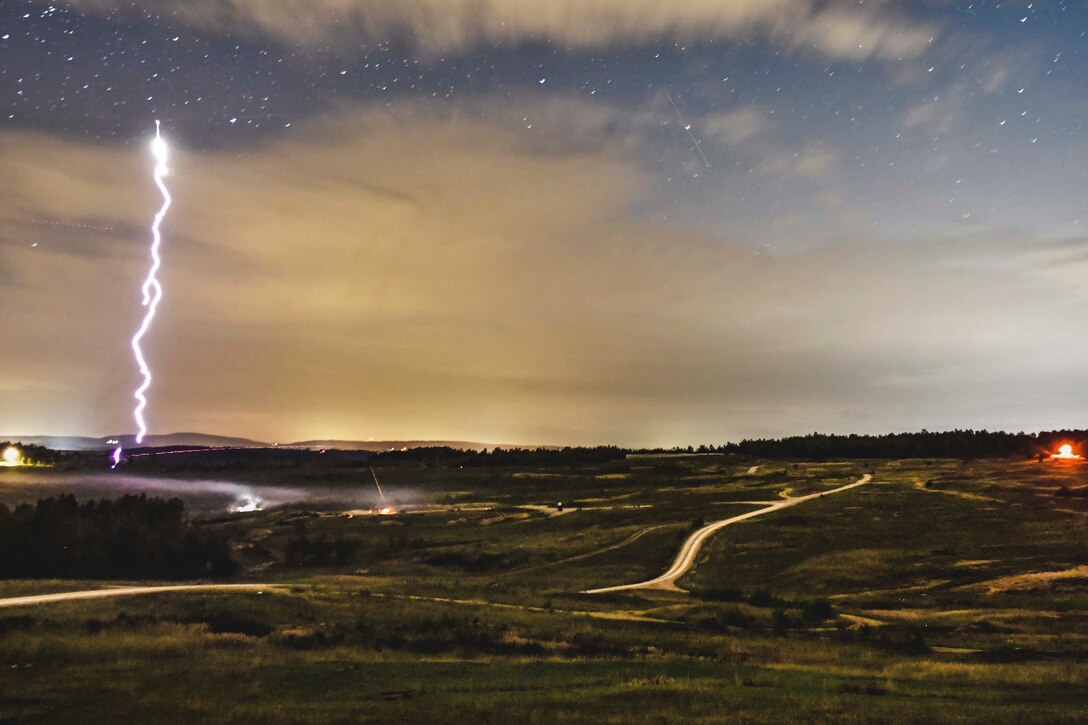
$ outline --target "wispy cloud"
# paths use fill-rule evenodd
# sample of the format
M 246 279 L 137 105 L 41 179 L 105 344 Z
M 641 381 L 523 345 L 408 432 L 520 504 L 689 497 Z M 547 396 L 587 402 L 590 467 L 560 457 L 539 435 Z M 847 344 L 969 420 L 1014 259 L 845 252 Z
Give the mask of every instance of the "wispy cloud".
M 121 17 L 146 12 L 209 31 L 273 38 L 295 47 L 330 47 L 343 51 L 380 42 L 400 41 L 429 54 L 456 52 L 485 44 L 549 41 L 566 48 L 587 49 L 666 40 L 697 41 L 724 39 L 755 31 L 771 35 L 794 49 L 842 59 L 915 57 L 923 52 L 938 28 L 884 8 L 859 8 L 856 3 L 837 0 L 691 0 L 681 3 L 663 3 L 658 0 L 336 0 L 293 0 L 276 4 L 261 0 L 135 0 L 72 0 L 67 4 L 75 9 Z
M 1028 375 L 1042 356 L 1084 366 L 1079 350 L 1038 345 L 1061 329 L 1045 310 L 1080 303 L 1035 271 L 954 264 L 959 259 L 1005 259 L 1020 242 L 934 240 L 895 245 L 868 240 L 831 244 L 776 258 L 726 236 L 649 224 L 630 211 L 656 202 L 660 181 L 625 145 L 571 146 L 529 135 L 505 119 L 403 106 L 398 115 L 356 109 L 299 127 L 292 136 L 241 155 L 177 151 L 172 182 L 177 202 L 164 245 L 166 298 L 150 350 L 158 368 L 155 415 L 177 428 L 220 428 L 225 420 L 253 437 L 400 435 L 532 441 L 687 442 L 693 436 L 750 434 L 753 409 L 777 432 L 827 428 L 873 429 L 963 423 L 962 403 L 1030 377 L 1025 394 L 1039 395 L 1049 380 Z M 143 259 L 143 249 L 119 245 L 98 258 L 45 245 L 4 247 L 5 263 L 22 283 L 4 294 L 16 344 L 0 349 L 5 379 L 57 381 L 53 386 L 23 387 L 0 411 L 1 428 L 103 432 L 124 424 L 126 412 L 110 402 L 124 396 L 130 366 L 125 350 Z M 32 183 L 18 199 L 0 198 L 0 216 L 28 209 L 45 218 L 79 218 L 101 203 L 100 185 L 119 203 L 110 222 L 139 229 L 152 208 L 143 153 L 10 131 L 0 136 L 9 167 L 68 177 L 64 196 Z M 789 156 L 792 173 L 820 175 L 835 156 L 815 147 Z M 52 231 L 27 225 L 25 241 L 50 242 Z

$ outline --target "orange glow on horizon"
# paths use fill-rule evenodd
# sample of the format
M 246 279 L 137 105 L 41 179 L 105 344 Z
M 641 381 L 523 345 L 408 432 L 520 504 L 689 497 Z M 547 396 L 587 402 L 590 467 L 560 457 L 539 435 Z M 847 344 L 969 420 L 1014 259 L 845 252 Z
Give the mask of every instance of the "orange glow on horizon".
M 1071 444 L 1064 444 L 1059 447 L 1058 452 L 1051 455 L 1051 458 L 1063 460 L 1081 460 L 1082 456 L 1075 453 Z

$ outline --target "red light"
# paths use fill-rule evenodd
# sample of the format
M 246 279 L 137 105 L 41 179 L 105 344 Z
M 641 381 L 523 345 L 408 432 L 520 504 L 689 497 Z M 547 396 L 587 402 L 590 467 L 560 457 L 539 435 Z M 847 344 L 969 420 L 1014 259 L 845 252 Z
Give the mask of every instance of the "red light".
M 1083 457 L 1075 452 L 1072 445 L 1068 444 L 1062 444 L 1059 448 L 1057 453 L 1052 454 L 1050 458 L 1062 460 L 1079 460 Z

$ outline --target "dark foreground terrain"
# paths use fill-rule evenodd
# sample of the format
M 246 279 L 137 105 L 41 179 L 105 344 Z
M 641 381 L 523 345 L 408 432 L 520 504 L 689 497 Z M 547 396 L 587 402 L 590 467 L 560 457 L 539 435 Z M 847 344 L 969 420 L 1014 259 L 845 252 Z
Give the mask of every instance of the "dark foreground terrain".
M 257 592 L 183 592 L 0 608 L 0 720 L 12 722 L 261 722 L 698 722 L 1071 722 L 1083 720 L 1088 691 L 1088 465 L 1046 460 L 928 460 L 785 463 L 720 455 L 600 456 L 595 460 L 512 458 L 484 463 L 424 456 L 379 458 L 375 466 L 396 516 L 298 502 L 264 511 L 213 516 L 197 524 L 206 535 L 229 542 L 240 573 L 226 581 L 274 584 Z M 641 590 L 591 596 L 582 590 L 649 579 L 666 569 L 686 535 L 703 525 L 789 497 L 831 490 L 867 474 L 873 483 L 730 526 L 712 535 L 677 591 Z M 365 462 L 214 471 L 242 483 L 373 492 Z M 2 597 L 103 587 L 115 581 L 20 579 L 0 583 Z M 184 480 L 212 474 L 180 468 L 150 472 Z

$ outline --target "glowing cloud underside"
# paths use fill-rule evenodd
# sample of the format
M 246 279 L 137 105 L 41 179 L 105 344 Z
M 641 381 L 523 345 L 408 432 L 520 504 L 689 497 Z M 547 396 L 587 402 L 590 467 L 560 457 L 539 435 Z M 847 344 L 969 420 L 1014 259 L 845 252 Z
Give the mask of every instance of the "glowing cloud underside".
M 136 404 L 133 414 L 137 428 L 136 443 L 142 443 L 147 431 L 144 413 L 147 403 L 146 393 L 152 382 L 152 375 L 140 344 L 153 322 L 162 294 L 162 288 L 157 276 L 161 264 L 160 251 L 162 239 L 160 226 L 173 200 L 164 180 L 167 173 L 168 145 L 161 135 L 160 123 L 156 120 L 156 134 L 151 146 L 156 163 L 153 174 L 154 181 L 163 198 L 163 202 L 151 225 L 152 241 L 150 249 L 151 265 L 142 287 L 142 305 L 147 309 L 141 324 L 131 340 L 131 345 L 136 362 L 143 379 L 141 384 L 134 393 Z M 114 451 L 113 460 L 115 467 L 120 460 L 121 446 Z

